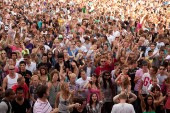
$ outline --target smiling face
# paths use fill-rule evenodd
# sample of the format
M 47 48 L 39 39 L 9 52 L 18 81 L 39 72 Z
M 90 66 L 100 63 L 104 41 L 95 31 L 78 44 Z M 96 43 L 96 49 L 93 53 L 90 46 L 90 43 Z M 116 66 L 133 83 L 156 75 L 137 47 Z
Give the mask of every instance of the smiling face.
M 97 94 L 92 94 L 92 97 L 91 98 L 93 102 L 96 102 L 98 99 Z

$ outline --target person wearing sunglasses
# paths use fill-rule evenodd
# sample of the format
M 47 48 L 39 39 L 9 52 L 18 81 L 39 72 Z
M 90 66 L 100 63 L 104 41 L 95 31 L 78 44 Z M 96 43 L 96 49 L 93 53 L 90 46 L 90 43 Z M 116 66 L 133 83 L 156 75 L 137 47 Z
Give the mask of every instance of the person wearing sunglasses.
M 17 84 L 17 80 L 19 77 L 23 77 L 21 75 L 15 72 L 15 67 L 13 65 L 9 65 L 9 69 L 8 67 L 9 70 L 9 74 L 4 78 L 2 86 L 3 90 L 4 93 L 6 88 L 7 89 L 11 88 L 15 85 Z
M 102 73 L 102 77 L 100 79 L 100 83 L 102 95 L 103 95 L 104 99 L 103 101 L 104 101 L 102 109 L 102 113 L 110 113 L 113 105 L 113 100 L 111 99 L 115 96 L 115 92 L 116 92 L 114 85 L 115 86 L 113 79 L 111 77 L 111 73 L 109 71 L 105 71 Z

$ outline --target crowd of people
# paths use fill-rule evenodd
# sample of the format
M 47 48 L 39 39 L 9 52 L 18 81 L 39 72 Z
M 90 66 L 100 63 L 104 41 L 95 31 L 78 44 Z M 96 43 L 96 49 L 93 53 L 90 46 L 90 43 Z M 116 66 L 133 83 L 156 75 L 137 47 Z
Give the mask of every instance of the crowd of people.
M 170 3 L 165 0 L 1 0 L 0 3 L 0 113 L 136 113 L 170 113 L 170 29 L 169 9 Z

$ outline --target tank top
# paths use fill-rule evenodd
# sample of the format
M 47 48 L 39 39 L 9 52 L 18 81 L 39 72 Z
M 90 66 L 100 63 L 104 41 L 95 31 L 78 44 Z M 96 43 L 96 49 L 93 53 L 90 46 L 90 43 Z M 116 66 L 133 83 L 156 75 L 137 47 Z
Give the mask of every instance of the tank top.
M 15 78 L 12 79 L 8 74 L 7 77 L 7 89 L 11 88 L 15 85 L 17 84 L 18 74 L 19 73 L 15 73 Z
M 58 93 L 60 89 L 60 85 L 59 84 L 56 86 L 55 87 L 52 83 L 52 86 L 50 90 L 49 102 L 53 108 L 55 103 L 57 93 Z
M 59 107 L 58 105 L 59 111 L 61 113 L 70 113 L 69 109 L 67 107 L 69 104 L 70 97 L 69 95 L 68 99 L 64 100 L 66 99 L 63 99 L 62 95 L 60 95 L 59 102 Z

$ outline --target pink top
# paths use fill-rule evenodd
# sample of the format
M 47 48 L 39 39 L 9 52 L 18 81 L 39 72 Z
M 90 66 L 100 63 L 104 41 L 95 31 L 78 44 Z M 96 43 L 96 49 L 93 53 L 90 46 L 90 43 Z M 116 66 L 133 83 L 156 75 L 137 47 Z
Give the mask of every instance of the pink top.
M 136 31 L 138 31 L 142 28 L 142 24 L 138 23 L 137 26 Z
M 21 52 L 22 50 L 22 48 L 17 48 L 17 47 L 13 45 L 11 46 L 12 52 L 19 51 Z
M 135 91 L 139 91 L 139 85 L 141 84 L 142 80 L 140 78 L 135 85 L 134 89 Z M 142 77 L 143 73 L 144 74 L 142 69 L 140 69 L 136 71 L 135 77 L 138 76 Z

